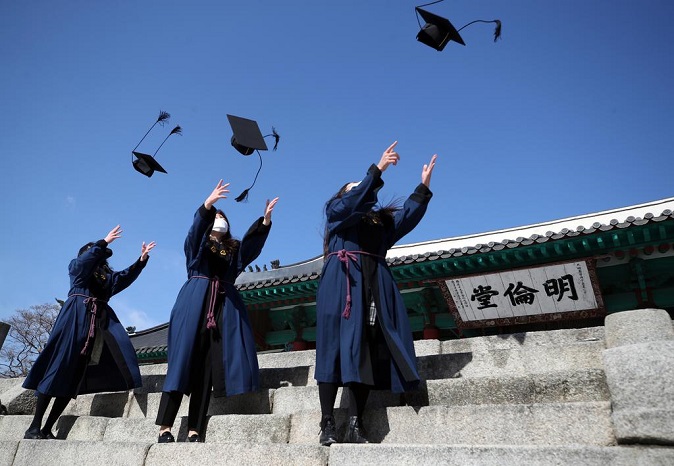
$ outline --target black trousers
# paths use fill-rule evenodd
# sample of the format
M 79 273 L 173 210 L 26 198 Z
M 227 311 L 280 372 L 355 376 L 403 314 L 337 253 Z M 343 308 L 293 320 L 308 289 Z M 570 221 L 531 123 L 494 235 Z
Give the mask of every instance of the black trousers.
M 197 431 L 203 438 L 205 433 L 208 409 L 210 402 L 213 376 L 212 371 L 212 348 L 210 335 L 201 334 L 193 357 L 191 374 L 192 388 L 190 398 L 188 414 L 188 429 Z M 183 394 L 179 392 L 162 392 L 162 395 L 156 421 L 156 425 L 173 426 L 182 401 Z

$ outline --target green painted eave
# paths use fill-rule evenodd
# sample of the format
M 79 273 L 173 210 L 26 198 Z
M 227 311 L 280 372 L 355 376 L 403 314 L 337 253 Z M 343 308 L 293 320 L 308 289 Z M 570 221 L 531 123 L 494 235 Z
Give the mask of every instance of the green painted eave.
M 572 260 L 596 257 L 648 247 L 658 248 L 665 244 L 669 247 L 674 239 L 674 220 L 669 219 L 661 222 L 650 222 L 643 225 L 631 225 L 626 228 L 614 227 L 607 231 L 597 230 L 590 234 L 567 232 L 565 237 L 560 239 L 551 239 L 539 238 L 539 240 L 523 239 L 512 246 L 506 245 L 469 249 L 465 252 L 447 252 L 441 255 L 431 254 L 427 257 L 417 257 L 409 256 L 402 259 L 400 264 L 392 263 L 391 268 L 394 278 L 403 289 L 422 285 L 424 281 L 440 278 L 493 272 L 521 267 L 527 267 L 565 260 Z M 319 279 L 296 282 L 241 291 L 242 296 L 247 305 L 252 305 L 256 308 L 262 307 L 299 304 L 314 301 Z

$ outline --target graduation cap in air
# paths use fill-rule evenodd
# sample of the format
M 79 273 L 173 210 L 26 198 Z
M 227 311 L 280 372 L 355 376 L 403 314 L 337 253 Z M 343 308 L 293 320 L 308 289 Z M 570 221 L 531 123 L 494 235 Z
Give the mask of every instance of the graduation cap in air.
M 267 135 L 263 136 L 256 121 L 240 117 L 226 114 L 233 132 L 231 140 L 231 145 L 240 153 L 245 156 L 251 155 L 253 152 L 257 151 L 260 161 L 260 165 L 254 179 L 253 183 L 238 196 L 234 199 L 239 203 L 247 198 L 249 190 L 254 186 L 262 166 L 262 159 L 259 150 L 269 150 L 263 138 L 271 136 L 276 140 L 272 150 L 276 151 L 280 137 L 273 126 L 272 133 Z
M 174 134 L 182 134 L 182 128 L 178 125 L 169 133 L 152 155 L 135 151 L 145 138 L 158 122 L 162 127 L 170 118 L 170 113 L 161 110 L 159 116 L 157 119 L 132 151 L 132 164 L 135 170 L 148 177 L 151 177 L 155 171 L 167 173 L 165 169 L 158 162 L 155 157 L 159 150 L 170 136 Z
M 447 19 L 425 10 L 420 7 L 438 3 L 443 0 L 437 1 L 415 7 L 415 11 L 419 24 L 420 30 L 417 35 L 417 40 L 422 43 L 439 51 L 443 50 L 449 41 L 454 41 L 464 46 L 466 45 L 459 32 L 466 27 L 472 24 L 480 22 L 485 23 L 495 23 L 496 27 L 494 33 L 494 42 L 500 38 L 501 32 L 501 21 L 497 19 L 495 20 L 475 20 L 470 22 L 458 29 Z M 420 15 L 426 23 L 422 26 L 419 20 Z

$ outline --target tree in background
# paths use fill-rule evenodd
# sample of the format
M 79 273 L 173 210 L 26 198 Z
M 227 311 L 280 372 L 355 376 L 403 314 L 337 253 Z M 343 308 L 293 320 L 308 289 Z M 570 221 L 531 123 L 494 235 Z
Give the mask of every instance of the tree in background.
M 0 377 L 22 377 L 27 375 L 39 353 L 44 349 L 50 332 L 61 308 L 63 302 L 57 299 L 58 304 L 52 304 L 48 303 L 32 306 L 28 309 L 17 309 L 5 322 L 11 325 L 10 331 L 4 344 L 0 350 Z

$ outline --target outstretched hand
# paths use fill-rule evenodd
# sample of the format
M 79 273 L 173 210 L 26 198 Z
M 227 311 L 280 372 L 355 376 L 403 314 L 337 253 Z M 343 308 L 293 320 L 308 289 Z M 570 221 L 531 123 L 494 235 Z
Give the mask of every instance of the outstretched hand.
M 155 241 L 153 241 L 146 245 L 145 241 L 142 243 L 140 261 L 146 261 L 149 255 L 149 252 L 154 248 L 156 244 Z
M 430 187 L 430 184 L 432 172 L 435 166 L 436 160 L 438 155 L 436 154 L 432 156 L 432 157 L 428 165 L 424 164 L 422 171 L 421 178 L 422 182 L 427 188 Z
M 230 193 L 228 188 L 230 183 L 223 184 L 223 180 L 221 179 L 210 195 L 207 198 L 204 203 L 204 207 L 209 210 L 218 200 L 227 198 L 226 193 Z
M 108 245 L 114 241 L 114 240 L 120 238 L 123 231 L 120 225 L 118 225 L 112 229 L 107 235 L 104 239 Z
M 399 141 L 395 141 L 391 146 L 389 146 L 383 154 L 377 166 L 381 172 L 384 172 L 390 164 L 396 165 L 400 158 L 399 154 L 395 151 L 395 147 Z
M 263 221 L 263 225 L 268 226 L 271 222 L 271 218 L 273 210 L 275 206 L 279 199 L 279 197 L 277 197 L 271 200 L 267 200 L 266 203 L 265 211 Z

